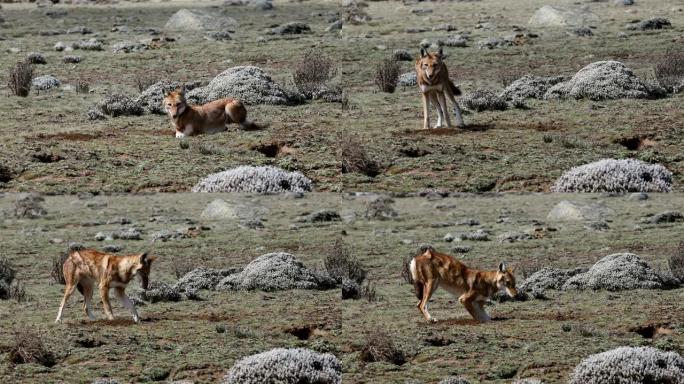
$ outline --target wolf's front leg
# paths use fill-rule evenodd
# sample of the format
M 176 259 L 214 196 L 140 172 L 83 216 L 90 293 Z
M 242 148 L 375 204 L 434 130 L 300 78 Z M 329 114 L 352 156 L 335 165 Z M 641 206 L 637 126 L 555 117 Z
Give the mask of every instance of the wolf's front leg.
M 134 323 L 139 323 L 140 319 L 133 302 L 125 293 L 125 288 L 116 288 L 115 292 L 117 296 L 121 301 L 124 307 L 128 309 L 133 317 Z

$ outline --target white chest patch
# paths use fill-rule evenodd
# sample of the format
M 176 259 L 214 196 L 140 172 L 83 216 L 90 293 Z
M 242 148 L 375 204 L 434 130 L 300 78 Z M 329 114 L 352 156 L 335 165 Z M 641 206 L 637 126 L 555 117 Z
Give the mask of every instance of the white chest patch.
M 435 85 L 428 85 L 422 84 L 421 83 L 420 88 L 423 93 L 430 92 L 441 92 L 443 91 L 443 87 L 441 84 Z

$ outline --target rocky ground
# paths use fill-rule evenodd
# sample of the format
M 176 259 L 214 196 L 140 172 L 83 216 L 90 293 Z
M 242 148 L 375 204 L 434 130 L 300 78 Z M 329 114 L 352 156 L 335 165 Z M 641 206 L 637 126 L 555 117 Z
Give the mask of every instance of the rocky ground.
M 7 118 L 1 141 L 0 187 L 7 190 L 70 193 L 81 191 L 186 191 L 209 174 L 244 165 L 273 165 L 308 176 L 318 191 L 382 190 L 415 191 L 430 187 L 469 191 L 545 191 L 567 169 L 604 158 L 634 158 L 663 165 L 674 173 L 675 189 L 680 190 L 682 169 L 681 96 L 654 85 L 653 66 L 682 41 L 684 14 L 674 1 L 617 6 L 612 1 L 554 4 L 568 11 L 557 15 L 542 0 L 486 1 L 433 3 L 359 2 L 215 2 L 187 12 L 188 2 L 39 7 L 10 3 L 0 11 L 4 20 L 0 26 L 0 67 L 7 68 L 30 55 L 37 79 L 28 98 L 8 97 L 0 109 Z M 374 78 L 378 63 L 389 56 L 399 59 L 399 73 L 410 72 L 421 45 L 431 48 L 442 43 L 453 80 L 463 89 L 467 129 L 420 131 L 422 110 L 416 87 L 405 77 L 392 95 L 378 91 Z M 262 131 L 231 131 L 217 135 L 192 138 L 182 143 L 173 139 L 167 118 L 159 114 L 162 90 L 185 84 L 192 103 L 233 94 L 247 100 L 251 118 L 271 125 Z M 331 77 L 324 87 L 312 89 L 295 85 L 299 63 L 318 56 L 331 59 Z M 366 167 L 347 167 L 345 161 L 356 158 L 343 150 L 348 146 L 360 150 Z M 0 91 L 6 92 L 7 71 L 0 71 Z M 157 79 L 166 81 L 148 89 Z
M 0 209 L 4 214 L 0 234 L 4 240 L 2 254 L 16 269 L 16 279 L 25 289 L 26 301 L 3 300 L 0 307 L 1 359 L 6 360 L 16 331 L 28 328 L 40 334 L 57 363 L 50 368 L 37 364 L 0 364 L 0 375 L 14 382 L 59 381 L 88 383 L 99 377 L 113 377 L 121 382 L 165 379 L 212 383 L 243 357 L 278 347 L 301 347 L 334 354 L 341 362 L 343 382 L 434 383 L 448 376 L 463 376 L 472 382 L 509 382 L 511 378 L 538 378 L 549 384 L 566 382 L 574 366 L 586 356 L 620 346 L 652 346 L 662 350 L 682 352 L 682 289 L 672 284 L 667 262 L 681 237 L 683 196 L 674 194 L 626 195 L 458 195 L 445 198 L 438 194 L 378 200 L 377 196 L 314 195 L 158 194 L 123 196 L 55 196 L 31 203 L 25 196 L 9 195 L 0 196 Z M 143 322 L 135 326 L 122 306 L 114 300 L 115 321 L 86 322 L 75 298 L 66 309 L 64 325 L 52 324 L 63 288 L 50 277 L 54 259 L 67 248 L 67 242 L 115 250 L 122 254 L 146 251 L 161 258 L 153 267 L 151 290 L 144 296 L 134 281 L 127 291 L 146 304 L 138 306 Z M 476 326 L 452 296 L 438 290 L 429 309 L 439 322 L 427 325 L 416 309 L 413 288 L 402 279 L 402 263 L 425 242 L 454 255 L 469 266 L 490 270 L 503 260 L 515 268 L 519 286 L 525 288 L 525 301 L 494 301 L 487 308 L 495 321 Z M 340 299 L 340 286 L 320 278 L 327 257 L 335 252 L 336 241 L 366 270 L 359 299 Z M 373 361 L 364 350 L 384 333 L 399 354 Z M 95 314 L 102 320 L 101 306 L 95 303 Z

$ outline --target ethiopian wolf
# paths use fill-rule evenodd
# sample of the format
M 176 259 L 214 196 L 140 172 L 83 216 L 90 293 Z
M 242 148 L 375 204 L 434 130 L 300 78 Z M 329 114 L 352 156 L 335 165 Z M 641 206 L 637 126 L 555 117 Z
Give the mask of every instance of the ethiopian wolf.
M 128 283 L 137 275 L 140 279 L 142 288 L 147 290 L 152 262 L 156 260 L 156 256 L 149 256 L 145 253 L 125 256 L 117 256 L 91 249 L 84 249 L 80 250 L 71 250 L 62 268 L 66 286 L 55 323 L 60 323 L 65 304 L 77 287 L 84 297 L 83 310 L 90 320 L 96 319 L 91 310 L 91 302 L 93 291 L 97 288 L 101 298 L 105 314 L 110 321 L 114 319 L 109 299 L 109 290 L 114 289 L 116 295 L 131 313 L 135 322 L 139 322 L 139 317 L 133 303 L 125 293 L 125 289 Z
M 428 312 L 427 304 L 434 291 L 441 285 L 444 289 L 453 294 L 466 309 L 474 319 L 480 322 L 486 322 L 492 320 L 483 308 L 483 303 L 498 291 L 505 291 L 511 298 L 517 295 L 515 278 L 513 274 L 513 269 L 506 267 L 504 263 L 500 264 L 497 270 L 491 271 L 481 271 L 469 268 L 450 255 L 440 253 L 431 248 L 413 258 L 410 263 L 410 270 L 416 295 L 419 300 L 417 306 L 427 321 L 432 322 L 436 321 Z
M 164 108 L 171 120 L 177 138 L 208 133 L 215 133 L 227 130 L 227 125 L 231 123 L 236 123 L 244 130 L 249 130 L 260 129 L 265 126 L 247 120 L 247 112 L 243 103 L 239 100 L 231 98 L 225 98 L 212 101 L 203 105 L 196 105 L 192 106 L 188 105 L 185 96 L 185 92 L 182 88 L 169 92 L 163 99 Z
M 444 120 L 446 120 L 446 127 L 451 128 L 452 126 L 446 98 L 448 98 L 454 105 L 454 111 L 456 119 L 456 126 L 460 128 L 464 126 L 461 110 L 455 99 L 455 95 L 457 96 L 461 94 L 460 89 L 450 80 L 447 68 L 443 61 L 443 52 L 441 47 L 437 53 L 430 53 L 423 49 L 420 52 L 421 56 L 417 60 L 415 64 L 417 83 L 422 95 L 424 120 L 423 121 L 423 129 L 428 129 L 430 124 L 429 111 L 431 102 L 436 105 L 438 114 L 438 120 L 437 125 L 433 128 L 440 128 L 445 127 Z

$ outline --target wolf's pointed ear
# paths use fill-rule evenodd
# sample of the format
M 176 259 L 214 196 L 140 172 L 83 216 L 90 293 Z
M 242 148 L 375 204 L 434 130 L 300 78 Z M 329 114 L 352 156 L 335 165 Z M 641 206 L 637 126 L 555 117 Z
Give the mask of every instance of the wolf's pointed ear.
M 440 46 L 438 51 L 438 55 L 441 57 L 439 58 L 443 57 L 443 47 Z
M 148 255 L 147 252 L 140 254 L 140 263 L 144 264 L 146 263 L 148 259 Z
M 504 262 L 501 262 L 499 265 L 499 272 L 504 273 L 505 273 L 506 269 L 506 266 Z
M 420 51 L 421 57 L 422 58 L 423 58 L 427 56 L 427 51 L 423 48 L 422 47 Z
M 186 93 L 186 89 L 185 85 L 183 85 L 179 88 L 179 92 L 181 96 L 184 96 Z

